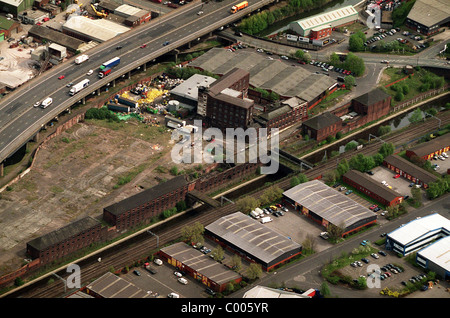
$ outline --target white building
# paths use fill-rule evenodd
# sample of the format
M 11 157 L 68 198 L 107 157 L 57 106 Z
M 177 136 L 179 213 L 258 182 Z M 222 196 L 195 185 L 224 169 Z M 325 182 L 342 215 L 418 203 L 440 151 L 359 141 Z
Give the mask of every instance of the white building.
M 72 16 L 63 26 L 63 31 L 64 33 L 86 41 L 93 40 L 91 41 L 102 42 L 107 41 L 120 35 L 130 30 L 129 28 L 106 19 L 97 19 L 93 20 L 83 16 Z
M 436 213 L 411 221 L 388 234 L 386 238 L 386 249 L 391 250 L 404 256 L 411 253 L 419 250 L 441 238 L 446 237 L 450 235 L 450 220 L 437 213 Z
M 312 30 L 328 25 L 332 27 L 332 28 L 341 26 L 352 23 L 358 20 L 358 13 L 353 6 L 347 6 L 328 12 L 323 13 L 292 22 L 289 25 L 289 29 L 294 31 L 299 35 L 307 37 Z
M 421 266 L 429 270 L 434 272 L 440 276 L 445 280 L 450 279 L 450 236 L 448 236 L 439 240 L 419 251 L 416 256 L 416 262 Z

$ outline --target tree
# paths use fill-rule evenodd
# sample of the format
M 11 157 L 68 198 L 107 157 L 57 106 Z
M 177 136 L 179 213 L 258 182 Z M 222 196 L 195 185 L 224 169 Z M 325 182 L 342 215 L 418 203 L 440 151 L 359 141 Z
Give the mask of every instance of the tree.
M 218 246 L 216 248 L 212 250 L 211 255 L 212 255 L 214 260 L 217 261 L 221 261 L 223 258 L 225 253 L 223 249 L 220 245 L 216 245 Z
M 343 223 L 341 226 L 337 226 L 333 224 L 329 224 L 327 228 L 327 231 L 330 238 L 331 239 L 335 241 L 341 238 L 343 234 L 345 226 Z
M 181 235 L 183 240 L 191 243 L 203 243 L 204 241 L 203 232 L 204 234 L 204 227 L 201 223 L 197 222 L 190 226 L 184 226 L 181 230 Z
M 366 40 L 365 34 L 363 32 L 359 31 L 350 36 L 349 41 L 349 50 L 353 52 L 365 51 L 364 50 L 365 48 L 364 43 Z
M 345 145 L 345 150 L 346 152 L 352 150 L 356 149 L 358 145 L 357 142 L 353 141 L 350 142 Z
M 324 295 L 322 296 L 327 297 L 331 295 L 330 289 L 327 283 L 328 282 L 323 282 L 321 286 L 320 291 L 321 295 Z
M 249 213 L 260 205 L 260 201 L 255 198 L 252 196 L 245 196 L 237 201 L 236 203 L 237 207 L 242 213 L 247 214 Z
M 350 75 L 349 75 L 344 78 L 344 83 L 346 88 L 352 90 L 352 89 L 354 86 L 356 82 L 354 77 Z
M 414 200 L 414 204 L 416 207 L 420 207 L 422 204 L 422 196 L 420 188 L 412 187 L 411 191 L 412 199 Z
M 242 267 L 242 263 L 241 258 L 237 255 L 233 255 L 233 256 L 230 263 L 231 266 L 234 271 L 238 272 L 240 271 Z
M 251 263 L 247 270 L 247 277 L 251 280 L 253 280 L 261 277 L 262 273 L 262 268 L 260 264 L 255 263 Z
M 391 132 L 391 127 L 388 125 L 384 125 L 386 126 L 380 126 L 378 130 L 378 134 L 381 136 L 382 136 Z
M 391 143 L 383 143 L 378 152 L 380 154 L 385 158 L 390 155 L 394 153 L 395 149 L 395 146 Z
M 422 110 L 421 112 L 420 108 L 416 108 L 416 109 L 411 115 L 409 118 L 410 123 L 416 123 L 422 120 L 423 119 Z

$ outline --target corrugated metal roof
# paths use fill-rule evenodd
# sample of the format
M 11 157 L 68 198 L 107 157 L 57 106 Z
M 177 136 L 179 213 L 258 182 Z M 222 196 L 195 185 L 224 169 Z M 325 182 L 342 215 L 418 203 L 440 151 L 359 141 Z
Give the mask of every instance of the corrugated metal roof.
M 417 156 L 422 157 L 428 155 L 446 147 L 450 147 L 450 134 L 446 134 L 444 135 L 436 138 L 427 142 L 422 143 L 417 145 L 410 149 L 408 150 L 414 152 Z
M 390 238 L 403 245 L 407 245 L 412 243 L 417 240 L 431 232 L 435 231 L 444 230 L 448 233 L 450 233 L 450 220 L 437 213 L 436 213 L 417 219 L 413 220 L 388 234 L 389 238 Z
M 439 266 L 443 268 L 450 273 L 450 236 L 440 239 L 434 243 L 417 252 L 417 254 L 423 257 L 428 259 Z
M 275 259 L 280 256 L 291 251 L 296 251 L 301 249 L 301 245 L 276 232 L 268 227 L 263 225 L 259 222 L 240 212 L 237 212 L 230 215 L 225 216 L 207 226 L 205 229 L 220 238 L 244 251 L 248 254 L 268 264 Z
M 337 226 L 340 227 L 344 224 L 344 229 L 351 226 L 356 223 L 366 219 L 376 219 L 376 215 L 367 208 L 352 200 L 352 199 L 330 187 L 318 180 L 313 180 L 308 182 L 298 185 L 284 192 L 283 195 L 288 198 L 296 202 L 324 219 Z
M 86 286 L 88 290 L 90 290 L 103 297 L 104 298 L 149 298 L 150 296 L 148 293 L 129 282 L 119 277 L 112 273 L 108 272 L 93 282 Z
M 353 6 L 347 6 L 342 8 L 316 15 L 300 20 L 294 23 L 298 23 L 303 30 L 312 29 L 325 24 L 329 24 L 334 21 L 342 19 L 353 16 L 357 16 L 358 12 L 354 8 Z
M 421 168 L 404 158 L 397 155 L 388 155 L 384 160 L 385 162 L 390 164 L 408 174 L 418 179 L 427 184 L 434 182 L 439 178 L 431 173 Z
M 416 0 L 416 1 L 408 15 L 407 18 L 428 27 L 450 20 L 450 4 L 448 0 Z

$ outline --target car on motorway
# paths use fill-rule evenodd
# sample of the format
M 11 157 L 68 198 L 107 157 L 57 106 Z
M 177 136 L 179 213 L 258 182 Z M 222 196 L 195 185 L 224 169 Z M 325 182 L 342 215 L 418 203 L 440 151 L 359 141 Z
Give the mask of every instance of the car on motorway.
M 118 45 L 120 46 L 116 46 L 116 50 L 118 50 L 122 49 L 122 46 Z
M 163 44 L 163 46 L 167 46 L 170 42 L 169 41 L 165 41 Z
M 73 82 L 71 82 L 67 84 L 66 87 L 71 87 L 73 84 Z
M 41 103 L 41 101 L 36 102 L 33 106 L 34 107 L 39 107 Z
M 202 15 L 203 13 L 203 11 L 201 10 L 197 12 L 197 15 Z
M 89 70 L 86 74 L 87 76 L 88 74 L 88 76 L 93 74 L 93 70 Z
M 139 47 L 141 48 L 145 48 L 147 45 L 148 44 L 143 44 Z
M 57 78 L 60 80 L 64 79 L 65 77 L 65 75 L 61 75 Z

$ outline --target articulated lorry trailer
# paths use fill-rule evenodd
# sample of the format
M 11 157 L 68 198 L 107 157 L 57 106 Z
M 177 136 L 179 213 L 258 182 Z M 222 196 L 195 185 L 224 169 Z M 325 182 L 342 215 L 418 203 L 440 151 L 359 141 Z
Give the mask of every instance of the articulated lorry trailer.
M 85 79 L 80 82 L 76 84 L 70 89 L 69 94 L 72 96 L 80 91 L 85 88 L 89 86 L 90 82 L 90 80 L 89 79 Z
M 120 59 L 119 57 L 115 57 L 115 58 L 108 60 L 110 61 L 105 62 L 100 66 L 100 70 L 102 70 L 109 67 L 110 68 L 111 68 L 119 64 L 120 63 Z
M 129 113 L 131 110 L 129 106 L 126 106 L 113 103 L 108 103 L 107 107 L 108 109 L 109 110 L 117 112 L 122 112 Z
M 137 101 L 130 99 L 119 96 L 121 95 L 116 95 L 114 98 L 115 102 L 119 104 L 122 104 L 128 106 L 132 108 L 137 108 L 139 107 L 139 103 Z

